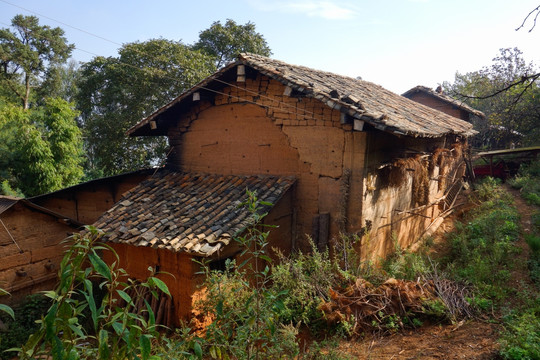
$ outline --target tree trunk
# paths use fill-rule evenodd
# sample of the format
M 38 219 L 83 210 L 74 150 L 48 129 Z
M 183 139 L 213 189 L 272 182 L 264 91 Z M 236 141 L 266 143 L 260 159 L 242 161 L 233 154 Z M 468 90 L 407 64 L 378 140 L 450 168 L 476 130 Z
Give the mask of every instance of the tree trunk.
M 23 99 L 23 106 L 26 111 L 29 107 L 29 103 L 30 85 L 30 77 L 26 72 L 25 77 L 25 95 Z

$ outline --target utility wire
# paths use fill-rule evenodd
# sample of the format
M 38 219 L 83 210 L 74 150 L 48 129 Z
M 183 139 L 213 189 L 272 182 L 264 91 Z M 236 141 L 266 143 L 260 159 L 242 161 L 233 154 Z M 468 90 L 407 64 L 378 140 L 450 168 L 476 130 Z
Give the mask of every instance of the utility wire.
M 65 26 L 84 33 L 94 37 L 108 42 L 119 46 L 122 46 L 122 44 L 111 40 L 101 36 L 95 34 L 80 28 L 71 25 L 45 15 L 12 3 L 5 0 L 0 0 L 0 2 L 6 3 L 7 4 L 21 9 L 39 16 L 61 24 Z

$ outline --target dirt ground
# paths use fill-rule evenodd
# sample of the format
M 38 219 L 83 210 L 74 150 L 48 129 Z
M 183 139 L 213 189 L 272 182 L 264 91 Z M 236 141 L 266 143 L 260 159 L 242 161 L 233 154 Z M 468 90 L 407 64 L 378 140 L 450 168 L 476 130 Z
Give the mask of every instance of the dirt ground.
M 440 324 L 425 326 L 418 329 L 405 331 L 387 336 L 369 337 L 359 340 L 341 342 L 337 350 L 341 353 L 348 354 L 358 359 L 393 359 L 398 360 L 417 359 L 498 359 L 499 346 L 497 340 L 501 327 L 497 322 L 478 319 L 461 322 L 457 324 Z M 454 214 L 446 219 L 434 236 L 434 258 L 448 250 L 445 241 L 447 233 L 454 229 L 454 221 L 463 214 L 466 209 L 472 207 L 463 200 L 464 206 Z M 519 192 L 506 185 L 506 189 L 514 195 L 517 207 L 521 215 L 521 225 L 525 232 L 529 232 L 531 227 L 531 215 L 535 208 L 530 206 L 519 196 Z M 526 266 L 522 266 L 514 271 L 511 281 L 515 284 L 531 281 Z M 521 235 L 518 245 L 523 250 L 519 256 L 517 263 L 526 264 L 529 254 L 528 246 Z

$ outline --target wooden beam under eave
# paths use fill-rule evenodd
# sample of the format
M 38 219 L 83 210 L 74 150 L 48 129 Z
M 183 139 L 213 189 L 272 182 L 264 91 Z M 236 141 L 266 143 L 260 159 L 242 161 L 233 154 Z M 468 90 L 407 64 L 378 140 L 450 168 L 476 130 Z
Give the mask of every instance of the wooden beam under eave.
M 357 131 L 363 131 L 364 123 L 364 121 L 356 119 L 355 118 L 353 129 Z
M 237 68 L 237 82 L 245 82 L 246 80 L 245 65 L 238 65 Z

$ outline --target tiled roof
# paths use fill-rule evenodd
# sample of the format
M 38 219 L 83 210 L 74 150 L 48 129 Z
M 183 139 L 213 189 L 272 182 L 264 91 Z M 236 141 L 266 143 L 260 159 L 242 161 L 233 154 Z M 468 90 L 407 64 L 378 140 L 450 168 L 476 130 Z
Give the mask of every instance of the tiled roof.
M 7 210 L 21 199 L 9 196 L 6 196 L 0 195 L 0 214 Z
M 471 124 L 452 116 L 413 101 L 387 90 L 380 86 L 370 82 L 291 64 L 254 54 L 240 54 L 237 60 L 201 82 L 127 131 L 131 135 L 151 134 L 148 130 L 150 121 L 158 119 L 184 101 L 191 101 L 191 94 L 202 89 L 207 89 L 228 71 L 240 64 L 244 64 L 281 83 L 292 88 L 305 96 L 319 99 L 330 107 L 370 124 L 377 129 L 397 134 L 418 137 L 439 137 L 451 133 L 469 135 L 474 133 Z
M 245 207 L 240 205 L 247 199 L 246 190 L 255 191 L 259 200 L 275 204 L 296 180 L 291 177 L 263 176 L 241 176 L 172 172 L 163 170 L 144 181 L 124 195 L 118 203 L 99 218 L 95 225 L 106 233 L 104 240 L 114 242 L 172 250 L 176 252 L 186 252 L 203 256 L 211 256 L 228 244 L 232 238 L 253 222 L 253 218 Z M 266 212 L 272 207 L 268 205 L 261 208 L 261 212 Z
M 415 87 L 402 94 L 402 96 L 407 97 L 407 98 L 417 92 L 422 92 L 429 95 L 458 108 L 466 111 L 472 114 L 481 118 L 485 118 L 485 114 L 482 112 L 471 107 L 462 101 L 461 101 L 443 93 L 435 91 L 430 88 L 423 86 L 419 85 Z

